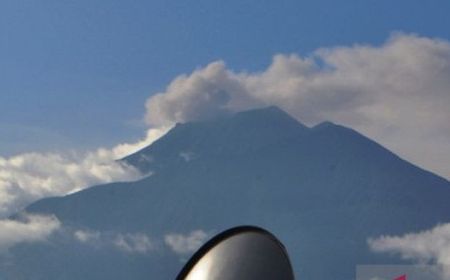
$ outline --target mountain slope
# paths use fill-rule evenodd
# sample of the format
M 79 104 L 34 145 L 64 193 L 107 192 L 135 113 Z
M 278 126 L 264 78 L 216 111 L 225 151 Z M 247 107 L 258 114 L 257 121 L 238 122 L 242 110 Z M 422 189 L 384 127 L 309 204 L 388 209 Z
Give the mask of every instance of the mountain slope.
M 127 272 L 134 279 L 172 279 L 181 267 L 180 256 L 170 251 L 163 241 L 166 235 L 172 233 L 186 234 L 199 229 L 211 233 L 241 224 L 259 225 L 275 233 L 286 244 L 298 279 L 352 279 L 356 264 L 391 263 L 398 260 L 370 253 L 366 243 L 367 238 L 387 234 L 398 234 L 430 228 L 438 223 L 450 221 L 450 182 L 406 162 L 374 142 L 350 129 L 330 123 L 325 123 L 312 128 L 305 127 L 274 106 L 263 109 L 250 111 L 214 121 L 180 124 L 155 143 L 124 160 L 154 174 L 136 182 L 108 184 L 91 188 L 65 197 L 44 199 L 28 207 L 27 212 L 57 215 L 66 228 L 95 230 L 101 232 L 142 232 L 152 236 L 161 248 L 144 255 L 124 255 L 108 248 L 94 249 L 88 246 L 80 247 L 71 239 L 60 234 L 47 244 L 24 245 L 14 249 L 11 269 L 37 263 L 36 256 L 44 252 L 45 260 L 54 264 L 50 267 L 36 265 L 23 273 L 26 280 L 31 274 L 36 279 L 79 279 L 122 279 Z M 109 267 L 107 271 L 96 268 L 102 265 Z

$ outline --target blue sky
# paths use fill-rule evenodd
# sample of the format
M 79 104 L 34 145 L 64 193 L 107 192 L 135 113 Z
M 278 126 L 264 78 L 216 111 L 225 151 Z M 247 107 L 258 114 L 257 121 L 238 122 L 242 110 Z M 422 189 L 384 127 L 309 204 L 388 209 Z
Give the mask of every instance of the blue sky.
M 0 138 L 0 155 L 7 156 L 28 151 L 43 151 L 68 148 L 89 149 L 100 146 L 110 146 L 120 142 L 139 138 L 145 129 L 142 120 L 145 111 L 144 102 L 151 94 L 163 90 L 174 77 L 219 59 L 226 61 L 228 67 L 235 70 L 261 71 L 268 65 L 275 53 L 294 53 L 306 55 L 318 48 L 359 43 L 382 44 L 393 30 L 430 37 L 450 38 L 449 19 L 450 1 L 363 1 L 359 0 L 339 1 L 264 1 L 260 0 L 220 1 L 133 1 L 99 0 L 95 1 L 3 0 L 0 4 Z

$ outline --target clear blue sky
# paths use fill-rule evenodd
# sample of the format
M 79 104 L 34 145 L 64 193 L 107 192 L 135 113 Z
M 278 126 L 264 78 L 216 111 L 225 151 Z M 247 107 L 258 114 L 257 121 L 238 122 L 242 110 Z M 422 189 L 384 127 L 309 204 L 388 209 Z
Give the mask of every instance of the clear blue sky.
M 48 150 L 65 148 L 86 149 L 137 139 L 144 131 L 140 120 L 144 113 L 144 101 L 153 93 L 164 88 L 173 77 L 218 59 L 224 59 L 230 68 L 237 70 L 261 70 L 268 65 L 274 53 L 295 53 L 306 55 L 319 47 L 363 43 L 378 44 L 384 41 L 392 31 L 411 32 L 426 36 L 450 39 L 450 1 L 386 0 L 313 0 L 309 1 L 293 0 L 266 1 L 262 0 L 210 0 L 188 1 L 152 0 L 39 0 L 1 0 L 0 5 L 0 157 L 27 151 Z

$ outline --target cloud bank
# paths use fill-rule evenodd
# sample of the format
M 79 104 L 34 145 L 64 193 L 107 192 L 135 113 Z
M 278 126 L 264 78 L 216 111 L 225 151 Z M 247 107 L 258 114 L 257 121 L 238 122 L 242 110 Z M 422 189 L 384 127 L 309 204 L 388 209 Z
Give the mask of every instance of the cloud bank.
M 450 179 L 450 121 L 450 43 L 446 41 L 398 33 L 392 35 L 382 46 L 359 45 L 319 49 L 309 56 L 303 57 L 296 55 L 275 55 L 271 64 L 263 71 L 254 73 L 238 72 L 228 69 L 223 61 L 214 62 L 187 75 L 182 75 L 174 79 L 165 90 L 150 97 L 146 103 L 146 120 L 153 127 L 167 126 L 179 122 L 202 120 L 247 109 L 271 105 L 277 105 L 304 123 L 311 125 L 328 120 L 349 126 L 371 137 L 407 159 L 442 175 Z
M 441 267 L 443 275 L 443 279 L 450 279 L 450 223 L 436 226 L 435 228 L 425 231 L 417 233 L 412 233 L 401 236 L 385 236 L 375 239 L 369 239 L 368 243 L 371 249 L 376 252 L 399 254 L 403 259 L 416 261 L 421 264 L 427 264 L 429 263 L 436 264 Z
M 0 220 L 0 252 L 7 250 L 17 244 L 25 242 L 37 242 L 44 241 L 54 232 L 59 229 L 61 225 L 58 219 L 52 216 L 28 215 L 23 215 L 20 220 Z
M 8 158 L 4 158 L 0 157 L 0 217 L 4 217 L 18 211 L 31 202 L 41 198 L 51 196 L 64 195 L 97 184 L 118 181 L 134 180 L 142 176 L 137 170 L 132 167 L 120 162 L 115 161 L 114 153 L 108 150 L 101 149 L 95 152 L 83 155 L 71 154 L 47 154 L 31 153 L 19 155 Z
M 7 158 L 0 156 L 0 218 L 5 217 L 19 211 L 24 207 L 33 202 L 44 197 L 65 195 L 99 184 L 121 181 L 132 181 L 144 177 L 137 169 L 117 160 L 135 152 L 149 145 L 168 131 L 171 126 L 161 126 L 148 130 L 144 138 L 134 143 L 122 143 L 110 149 L 101 148 L 95 151 L 81 154 L 76 152 L 66 153 L 31 153 L 21 154 Z

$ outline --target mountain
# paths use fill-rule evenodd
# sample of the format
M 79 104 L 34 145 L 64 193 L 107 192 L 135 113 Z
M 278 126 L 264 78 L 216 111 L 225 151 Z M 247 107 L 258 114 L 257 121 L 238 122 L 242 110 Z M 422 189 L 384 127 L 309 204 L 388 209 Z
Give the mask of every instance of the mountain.
M 177 124 L 175 128 L 168 132 L 163 141 L 158 141 L 146 148 L 124 159 L 127 162 L 140 168 L 143 172 L 156 171 L 168 164 L 172 165 L 177 162 L 183 163 L 188 160 L 198 157 L 207 157 L 216 155 L 220 157 L 224 155 L 235 155 L 247 153 L 260 149 L 273 143 L 294 137 L 300 137 L 304 135 L 308 132 L 308 128 L 294 119 L 283 111 L 276 107 L 272 106 L 261 110 L 255 110 L 238 113 L 231 119 L 227 118 L 217 119 L 213 121 L 181 124 Z
M 29 206 L 26 211 L 30 213 L 55 215 L 64 227 L 46 243 L 21 244 L 13 248 L 7 258 L 9 264 L 3 266 L 0 275 L 7 279 L 173 279 L 190 254 L 173 252 L 164 240 L 170 234 L 188 235 L 192 232 L 200 230 L 210 235 L 236 225 L 248 224 L 261 226 L 274 233 L 287 247 L 298 279 L 354 279 L 356 264 L 393 264 L 402 262 L 392 256 L 374 254 L 368 249 L 367 238 L 388 234 L 395 235 L 431 228 L 439 223 L 450 222 L 450 183 L 444 179 L 410 164 L 371 140 L 351 129 L 328 122 L 310 128 L 303 125 L 275 106 L 245 112 L 209 121 L 178 124 L 157 142 L 122 160 L 151 175 L 136 182 L 116 183 L 97 186 L 67 196 L 43 199 Z M 110 246 L 101 238 L 110 239 L 118 234 L 141 233 L 150 237 L 154 248 L 142 254 L 125 253 Z M 96 237 L 94 244 L 77 242 L 70 233 L 83 230 Z M 178 237 L 181 246 L 184 241 Z

